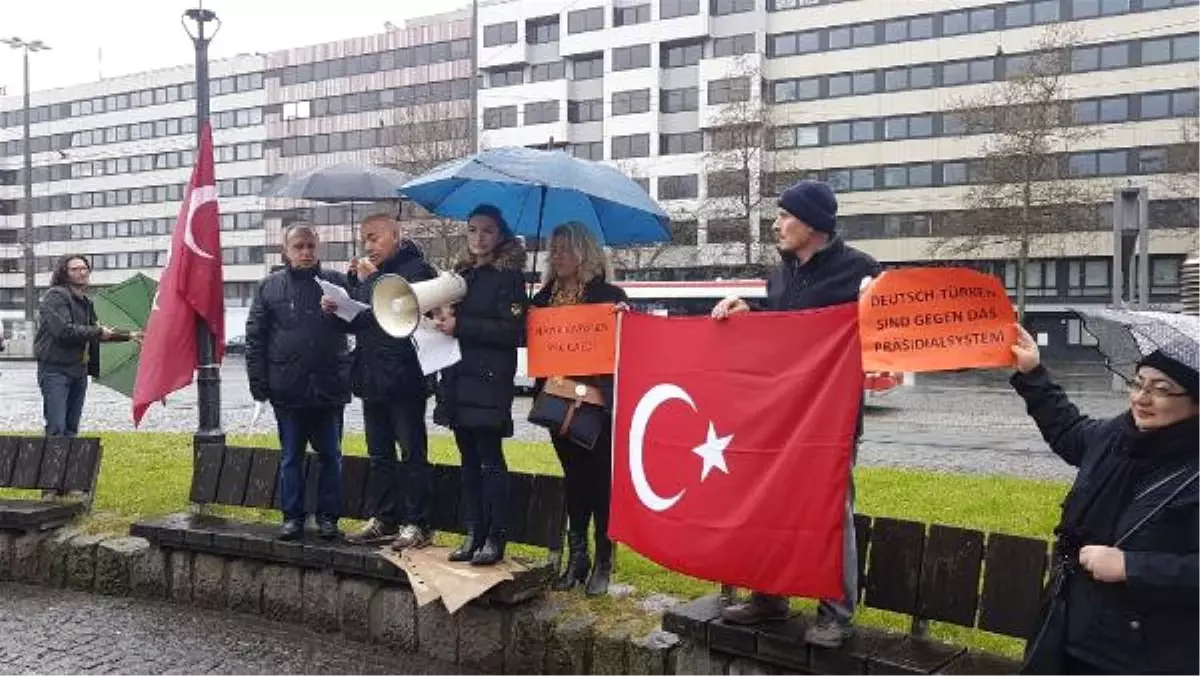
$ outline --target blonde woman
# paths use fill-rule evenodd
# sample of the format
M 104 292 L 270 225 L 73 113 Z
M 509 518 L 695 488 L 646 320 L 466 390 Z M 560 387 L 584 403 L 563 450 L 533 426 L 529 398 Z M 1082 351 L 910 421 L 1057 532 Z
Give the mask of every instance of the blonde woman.
M 602 406 L 604 418 L 600 433 L 590 448 L 551 429 L 551 438 L 564 472 L 568 513 L 569 558 L 566 570 L 554 586 L 555 590 L 564 591 L 585 583 L 588 596 L 606 594 L 612 568 L 613 546 L 607 535 L 611 486 L 611 414 L 613 398 L 613 378 L 609 376 L 567 376 L 572 385 L 583 385 Z M 549 271 L 546 283 L 532 300 L 534 307 L 555 307 L 592 303 L 623 304 L 627 301 L 625 291 L 607 282 L 608 260 L 603 250 L 586 226 L 579 223 L 567 223 L 554 228 L 549 249 Z M 587 538 L 589 527 L 593 523 L 595 528 L 595 566 L 589 560 Z M 536 383 L 540 394 L 547 385 L 544 380 Z

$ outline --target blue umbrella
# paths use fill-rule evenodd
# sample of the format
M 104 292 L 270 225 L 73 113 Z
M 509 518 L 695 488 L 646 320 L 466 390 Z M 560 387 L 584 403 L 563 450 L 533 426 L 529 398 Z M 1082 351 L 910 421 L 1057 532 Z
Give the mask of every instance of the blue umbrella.
M 617 246 L 671 241 L 667 214 L 637 183 L 614 168 L 595 162 L 574 158 L 563 152 L 508 147 L 488 150 L 443 164 L 403 185 L 400 193 L 434 214 L 463 221 L 479 204 L 492 204 L 498 208 L 515 234 L 540 239 L 543 233 L 562 223 L 576 221 L 588 226 L 602 243 Z

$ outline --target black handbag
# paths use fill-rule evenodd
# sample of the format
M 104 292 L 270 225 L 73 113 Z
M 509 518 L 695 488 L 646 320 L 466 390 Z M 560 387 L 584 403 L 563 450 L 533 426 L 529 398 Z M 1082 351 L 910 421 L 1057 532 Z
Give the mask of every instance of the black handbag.
M 610 422 L 603 395 L 597 388 L 564 378 L 549 378 L 534 400 L 528 419 L 530 423 L 546 428 L 554 435 L 564 438 L 588 450 L 594 449 L 600 437 Z

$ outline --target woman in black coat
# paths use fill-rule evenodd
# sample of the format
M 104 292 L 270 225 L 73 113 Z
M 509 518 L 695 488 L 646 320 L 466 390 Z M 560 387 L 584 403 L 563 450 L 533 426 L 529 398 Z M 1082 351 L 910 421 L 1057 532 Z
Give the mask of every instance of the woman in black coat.
M 586 582 L 586 594 L 595 596 L 606 593 L 612 569 L 613 545 L 607 534 L 611 488 L 611 460 L 612 454 L 611 415 L 613 400 L 613 377 L 607 376 L 569 376 L 567 380 L 595 389 L 604 403 L 608 422 L 593 448 L 586 448 L 551 430 L 551 440 L 564 471 L 568 517 L 569 560 L 566 570 L 553 587 L 563 592 Z M 604 252 L 584 224 L 568 223 L 554 228 L 549 249 L 550 269 L 547 281 L 531 303 L 538 307 L 556 307 L 588 303 L 624 304 L 627 300 L 624 290 L 606 282 L 608 263 Z M 589 524 L 595 522 L 595 567 L 589 561 L 587 539 Z M 539 380 L 537 387 L 540 392 L 545 383 Z
M 450 554 L 450 561 L 468 561 L 474 565 L 493 565 L 503 558 L 507 539 L 508 477 L 501 439 L 513 435 L 512 406 L 514 397 L 518 347 L 523 344 L 527 300 L 524 289 L 525 251 L 495 207 L 482 204 L 468 218 L 468 255 L 455 269 L 467 282 L 467 294 L 456 306 L 437 314 L 436 325 L 442 332 L 459 338 L 462 361 L 441 372 L 434 418 L 436 423 L 452 429 L 462 458 L 462 488 L 466 498 L 466 537 L 460 547 Z
M 1055 548 L 1056 569 L 1044 613 L 1027 647 L 1025 673 L 1196 673 L 1200 652 L 1197 591 L 1198 561 L 1198 461 L 1198 372 L 1158 350 L 1142 360 L 1130 388 L 1130 411 L 1114 418 L 1096 421 L 1081 414 L 1041 365 L 1037 344 L 1022 328 L 1014 350 L 1019 371 L 1011 380 L 1054 453 L 1080 470 L 1065 500 Z

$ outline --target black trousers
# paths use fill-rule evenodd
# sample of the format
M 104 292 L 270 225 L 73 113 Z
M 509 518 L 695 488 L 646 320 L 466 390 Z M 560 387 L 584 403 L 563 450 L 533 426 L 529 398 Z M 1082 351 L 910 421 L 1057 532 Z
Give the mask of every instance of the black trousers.
M 428 445 L 425 421 L 426 400 L 414 398 L 395 401 L 363 401 L 364 424 L 370 464 L 370 475 L 367 490 L 367 513 L 390 525 L 415 525 L 426 529 L 430 528 L 433 472 L 428 460 Z M 402 452 L 397 462 L 397 444 Z
M 502 436 L 499 430 L 457 429 L 454 433 L 461 459 L 462 492 L 464 511 L 464 524 L 468 529 L 496 540 L 506 541 L 509 496 L 508 473 L 502 447 Z
M 612 450 L 611 433 L 606 431 L 598 440 L 594 448 L 590 450 L 559 436 L 551 435 L 551 439 L 564 472 L 569 532 L 586 537 L 589 526 L 594 521 L 597 536 L 607 538 L 611 492 L 611 462 Z

